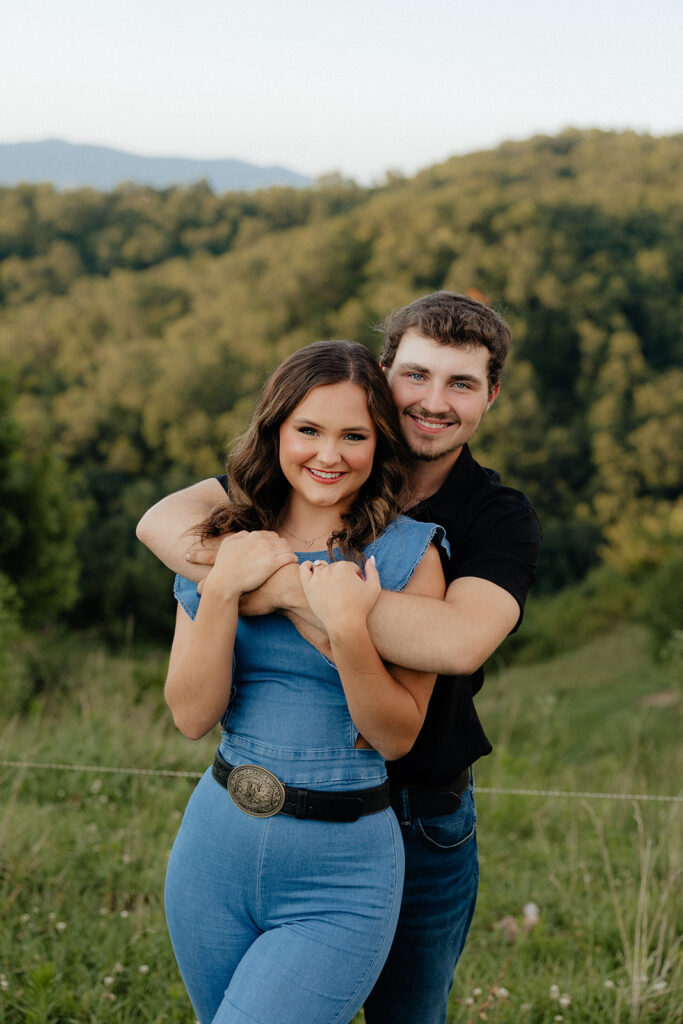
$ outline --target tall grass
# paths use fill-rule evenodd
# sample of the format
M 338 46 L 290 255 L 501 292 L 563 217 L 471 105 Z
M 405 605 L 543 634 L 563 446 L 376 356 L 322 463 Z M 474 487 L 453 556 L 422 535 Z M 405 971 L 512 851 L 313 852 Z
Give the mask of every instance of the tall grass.
M 680 833 L 680 805 L 610 800 L 514 796 L 494 791 L 478 796 L 482 881 L 477 914 L 451 995 L 449 1022 L 542 1023 L 556 1021 L 674 1024 L 678 1019 L 680 966 L 675 899 Z M 106 1024 L 192 1024 L 194 1018 L 175 966 L 163 919 L 162 890 L 166 858 L 193 783 L 177 778 L 0 767 L 0 1019 L 8 1024 Z M 603 637 L 541 665 L 499 672 L 488 679 L 478 705 L 497 751 L 477 767 L 477 784 L 491 789 L 538 788 L 626 793 L 674 793 L 679 725 L 673 677 L 651 660 L 645 635 L 634 629 Z M 94 644 L 73 641 L 61 652 L 53 651 L 29 700 L 6 708 L 0 731 L 3 759 L 200 771 L 210 762 L 216 736 L 193 745 L 175 733 L 161 698 L 164 655 L 110 656 Z M 533 922 L 523 907 L 533 902 L 539 910 Z

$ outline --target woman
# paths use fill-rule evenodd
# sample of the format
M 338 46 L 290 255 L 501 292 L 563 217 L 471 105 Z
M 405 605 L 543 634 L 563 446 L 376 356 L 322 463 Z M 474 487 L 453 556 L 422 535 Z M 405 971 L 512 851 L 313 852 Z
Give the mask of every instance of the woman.
M 190 800 L 168 864 L 165 908 L 174 950 L 200 1024 L 344 1024 L 352 1018 L 375 982 L 390 947 L 398 913 L 403 879 L 403 848 L 397 821 L 389 806 L 384 759 L 398 758 L 411 748 L 423 722 L 435 677 L 383 664 L 370 639 L 365 620 L 382 587 L 444 597 L 444 581 L 433 540 L 441 528 L 397 517 L 402 482 L 400 441 L 395 409 L 379 366 L 364 347 L 344 342 L 319 342 L 294 354 L 275 371 L 263 391 L 250 427 L 232 456 L 229 500 L 202 525 L 205 537 L 227 534 L 199 598 L 193 583 L 177 580 L 178 613 L 165 694 L 179 729 L 196 739 L 221 722 L 223 735 L 213 768 L 206 772 Z M 329 637 L 331 660 L 306 641 L 283 615 L 239 619 L 238 598 L 297 560 L 306 597 Z

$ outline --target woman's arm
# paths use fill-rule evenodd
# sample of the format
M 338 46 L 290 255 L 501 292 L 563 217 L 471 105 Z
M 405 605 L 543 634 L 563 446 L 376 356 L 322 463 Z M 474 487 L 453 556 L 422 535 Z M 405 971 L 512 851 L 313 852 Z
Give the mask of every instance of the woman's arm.
M 315 566 L 306 561 L 300 568 L 303 589 L 312 608 L 327 630 L 335 663 L 340 674 L 351 716 L 362 737 L 388 760 L 396 760 L 411 749 L 423 724 L 435 680 L 435 674 L 414 671 L 384 664 L 376 651 L 367 628 L 367 617 L 380 593 L 379 575 L 373 561 L 367 561 L 365 581 L 361 579 L 354 564 L 349 562 L 337 562 Z M 431 544 L 405 590 L 436 598 L 444 598 L 445 584 L 438 553 Z
M 165 688 L 165 697 L 179 730 L 190 739 L 198 739 L 210 731 L 221 718 L 227 706 L 232 683 L 232 658 L 238 618 L 239 598 L 243 593 L 254 589 L 282 566 L 297 560 L 289 544 L 272 531 L 235 534 L 230 543 L 221 545 L 215 563 L 205 581 L 199 608 L 194 623 L 179 607 Z

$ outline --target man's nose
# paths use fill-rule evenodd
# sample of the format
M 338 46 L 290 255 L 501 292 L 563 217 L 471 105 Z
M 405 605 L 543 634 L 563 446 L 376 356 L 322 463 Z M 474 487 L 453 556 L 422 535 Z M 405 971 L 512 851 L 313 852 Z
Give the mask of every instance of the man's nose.
M 448 395 L 444 391 L 442 387 L 435 383 L 426 388 L 421 397 L 421 404 L 424 411 L 438 415 L 445 413 L 451 410 L 448 400 Z

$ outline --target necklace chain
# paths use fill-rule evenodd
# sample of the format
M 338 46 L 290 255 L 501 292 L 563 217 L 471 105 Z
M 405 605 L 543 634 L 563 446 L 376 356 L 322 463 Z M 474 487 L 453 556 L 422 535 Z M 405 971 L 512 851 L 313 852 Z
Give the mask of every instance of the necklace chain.
M 307 549 L 310 549 L 315 541 L 319 538 L 328 536 L 327 531 L 309 538 L 300 537 L 287 528 L 283 525 L 279 523 L 279 527 L 291 537 L 305 545 Z

